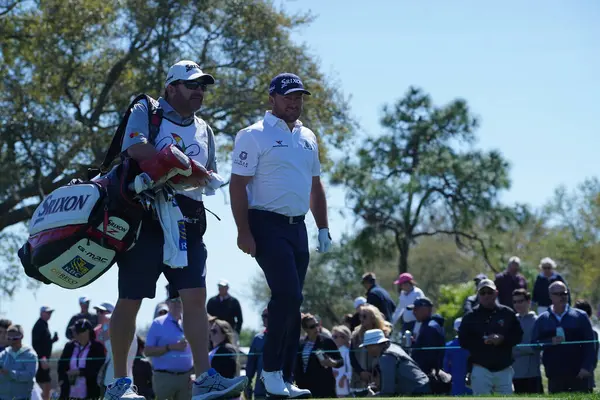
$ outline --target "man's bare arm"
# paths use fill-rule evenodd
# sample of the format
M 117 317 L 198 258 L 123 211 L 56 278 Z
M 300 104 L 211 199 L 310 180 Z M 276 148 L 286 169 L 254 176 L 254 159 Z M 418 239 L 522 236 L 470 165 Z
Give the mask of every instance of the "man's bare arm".
M 248 199 L 246 189 L 247 184 L 251 181 L 252 176 L 245 176 L 232 174 L 229 186 L 230 192 L 232 212 L 239 232 L 249 232 L 250 230 L 248 220 Z
M 129 156 L 133 159 L 138 162 L 147 160 L 155 157 L 158 152 L 152 144 L 148 143 L 137 143 L 127 148 L 127 152 Z

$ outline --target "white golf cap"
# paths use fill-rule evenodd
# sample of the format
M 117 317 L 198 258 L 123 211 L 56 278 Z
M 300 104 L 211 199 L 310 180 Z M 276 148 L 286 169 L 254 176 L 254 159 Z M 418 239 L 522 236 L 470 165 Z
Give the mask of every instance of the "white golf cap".
M 389 339 L 385 337 L 384 332 L 380 329 L 372 329 L 366 331 L 364 335 L 363 343 L 358 347 L 363 347 L 371 345 L 380 344 L 380 343 L 389 342 Z
M 165 88 L 175 81 L 195 81 L 203 77 L 207 84 L 214 84 L 215 80 L 213 76 L 202 71 L 197 63 L 187 60 L 182 60 L 170 67 L 167 76 L 165 83 Z
M 115 308 L 113 304 L 108 302 L 104 302 L 99 305 L 100 306 L 95 306 L 94 309 L 107 312 L 112 314 Z
M 90 301 L 90 299 L 86 296 L 84 296 L 79 298 L 79 304 L 83 304 L 91 302 Z
M 218 286 L 227 287 L 229 287 L 229 282 L 226 280 L 221 280 L 218 282 Z

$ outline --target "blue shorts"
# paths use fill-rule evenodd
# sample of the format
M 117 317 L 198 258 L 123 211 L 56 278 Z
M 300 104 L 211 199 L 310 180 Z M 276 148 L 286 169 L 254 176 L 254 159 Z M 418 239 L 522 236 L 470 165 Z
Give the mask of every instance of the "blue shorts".
M 205 288 L 207 250 L 203 240 L 201 230 L 197 224 L 186 224 L 188 266 L 181 268 L 172 268 L 162 263 L 164 242 L 162 229 L 158 221 L 148 218 L 143 221 L 141 231 L 137 242 L 131 250 L 121 254 L 117 259 L 119 270 L 118 282 L 119 298 L 124 299 L 140 300 L 144 298 L 154 298 L 156 293 L 156 284 L 162 272 L 169 283 L 170 292 L 191 288 Z

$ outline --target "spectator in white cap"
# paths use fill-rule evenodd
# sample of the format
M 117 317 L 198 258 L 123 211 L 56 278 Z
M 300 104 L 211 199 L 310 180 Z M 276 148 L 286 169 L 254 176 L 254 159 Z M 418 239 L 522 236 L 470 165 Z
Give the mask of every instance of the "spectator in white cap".
M 532 296 L 532 309 L 537 308 L 537 316 L 548 310 L 549 306 L 552 304 L 549 293 L 549 286 L 556 281 L 564 282 L 566 286 L 566 282 L 564 279 L 556 270 L 556 263 L 551 257 L 545 257 L 540 262 L 539 266 L 540 272 L 535 281 Z M 567 304 L 571 304 L 570 292 Z
M 216 317 L 221 320 L 227 321 L 237 334 L 235 338 L 239 337 L 239 333 L 241 332 L 243 321 L 243 317 L 241 307 L 239 301 L 234 297 L 229 294 L 229 282 L 225 280 L 220 280 L 218 283 L 218 295 L 210 298 L 207 304 L 207 312 L 212 316 Z
M 99 305 L 94 307 L 98 319 L 97 324 L 94 329 L 96 336 L 96 340 L 101 342 L 104 346 L 109 339 L 108 330 L 109 317 L 108 316 L 112 313 L 114 309 L 114 305 L 109 302 L 104 302 Z
M 500 304 L 512 309 L 512 294 L 515 289 L 523 289 L 527 290 L 527 282 L 525 277 L 519 272 L 521 267 L 521 261 L 519 257 L 513 256 L 509 260 L 505 271 L 496 275 L 494 283 L 497 289 L 498 296 L 497 297 Z
M 360 317 L 360 312 L 362 308 L 367 302 L 366 298 L 362 296 L 360 296 L 354 299 L 354 306 L 355 312 L 352 316 L 352 318 L 350 322 L 350 329 L 352 333 L 356 327 L 360 325 L 361 322 Z
M 369 356 L 378 359 L 380 374 L 379 383 L 376 388 L 370 388 L 375 396 L 382 397 L 390 397 L 402 395 L 409 396 L 418 396 L 430 393 L 429 377 L 422 371 L 414 360 L 398 345 L 391 343 L 382 330 L 378 329 L 372 329 L 365 333 L 363 342 L 360 347 L 366 347 Z
M 467 388 L 465 380 L 467 375 L 468 367 L 468 362 L 469 352 L 466 350 L 460 347 L 458 336 L 459 329 L 463 319 L 460 317 L 455 319 L 453 325 L 456 335 L 453 340 L 446 343 L 446 347 L 443 366 L 443 370 L 452 376 L 452 384 L 451 395 L 454 396 L 471 395 L 473 391 L 469 388 Z
M 40 317 L 34 325 L 32 332 L 32 338 L 31 342 L 33 348 L 37 354 L 39 362 L 38 368 L 36 374 L 36 381 L 40 386 L 42 390 L 42 396 L 43 400 L 48 400 L 50 396 L 51 385 L 50 368 L 48 361 L 52 354 L 52 346 L 59 339 L 56 331 L 51 335 L 48 324 L 48 322 L 52 315 L 54 309 L 48 306 L 42 306 L 40 309 Z
M 403 324 L 415 321 L 415 317 L 413 311 L 406 306 L 412 305 L 417 299 L 425 297 L 424 292 L 416 286 L 416 282 L 411 273 L 402 273 L 394 283 L 400 289 L 399 301 L 392 318 L 392 324 L 394 325 L 401 320 Z
M 97 325 L 97 315 L 92 314 L 89 312 L 90 306 L 90 299 L 85 296 L 81 296 L 78 301 L 80 308 L 80 312 L 76 314 L 72 317 L 67 325 L 67 328 L 65 334 L 66 338 L 70 340 L 73 339 L 74 335 L 73 327 L 76 321 L 80 319 L 86 319 L 89 321 L 95 326 Z

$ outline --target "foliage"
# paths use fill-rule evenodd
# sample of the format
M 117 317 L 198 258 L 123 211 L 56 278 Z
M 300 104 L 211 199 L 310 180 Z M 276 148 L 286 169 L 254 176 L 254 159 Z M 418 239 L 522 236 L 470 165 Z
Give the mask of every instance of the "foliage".
M 285 70 L 298 73 L 313 93 L 306 106 L 303 122 L 319 133 L 324 167 L 328 167 L 328 146 L 341 146 L 356 126 L 348 117 L 348 102 L 333 79 L 325 79 L 317 62 L 304 46 L 293 43 L 290 38 L 291 32 L 310 23 L 314 17 L 309 13 L 289 14 L 266 0 L 248 2 L 240 0 L 69 0 L 13 0 L 0 6 L 0 167 L 0 230 L 28 219 L 44 195 L 75 177 L 83 177 L 89 166 L 97 166 L 125 108 L 136 94 L 144 92 L 156 97 L 160 96 L 168 67 L 179 59 L 192 59 L 217 78 L 217 84 L 207 93 L 201 114 L 215 129 L 222 156 L 228 154 L 235 132 L 260 118 L 267 107 L 267 88 L 272 77 Z
M 465 101 L 459 99 L 440 107 L 434 106 L 431 97 L 418 88 L 410 87 L 405 96 L 392 105 L 384 107 L 381 124 L 385 131 L 376 137 L 367 139 L 356 153 L 348 155 L 334 167 L 333 183 L 345 185 L 348 200 L 356 217 L 366 225 L 367 234 L 361 236 L 366 240 L 387 233 L 391 234 L 398 253 L 397 272 L 408 271 L 409 250 L 418 238 L 443 234 L 453 237 L 459 247 L 464 248 L 474 243 L 478 245 L 486 262 L 490 265 L 483 240 L 473 230 L 473 225 L 495 226 L 513 218 L 513 212 L 500 204 L 498 196 L 502 191 L 509 188 L 508 163 L 497 151 L 483 152 L 474 148 L 478 121 L 471 113 Z
M 239 346 L 242 347 L 250 347 L 251 343 L 254 338 L 259 332 L 255 330 L 246 328 L 243 328 L 239 336 Z
M 435 312 L 444 317 L 444 326 L 447 340 L 451 340 L 456 334 L 453 327 L 454 321 L 459 317 L 463 317 L 463 305 L 467 297 L 471 295 L 476 291 L 472 282 L 466 283 L 441 285 L 439 289 L 439 296 L 436 304 L 436 308 Z

